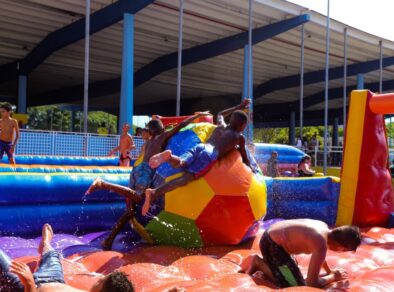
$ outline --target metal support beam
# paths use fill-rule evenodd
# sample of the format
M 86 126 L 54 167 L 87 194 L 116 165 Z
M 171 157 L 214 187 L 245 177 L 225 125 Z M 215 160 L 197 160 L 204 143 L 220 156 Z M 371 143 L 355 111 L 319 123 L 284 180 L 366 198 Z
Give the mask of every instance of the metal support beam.
M 88 131 L 88 96 L 89 80 L 89 76 L 90 42 L 90 0 L 86 0 L 85 24 L 85 48 L 84 69 L 84 112 L 84 130 L 83 130 L 86 134 Z
M 249 122 L 247 128 L 247 135 L 246 135 L 248 143 L 253 143 L 253 57 L 252 53 L 253 45 L 253 38 L 252 34 L 253 28 L 253 0 L 249 0 L 248 26 L 248 43 L 247 47 L 248 51 L 247 50 L 248 56 L 248 71 L 247 69 L 248 75 L 247 81 L 248 91 L 248 98 L 252 100 L 249 107 L 248 114 Z
M 71 129 L 69 129 L 73 132 L 75 132 L 75 127 L 76 115 L 76 111 L 74 110 L 69 111 L 71 112 Z
M 295 129 L 296 123 L 295 116 L 295 112 L 291 112 L 290 115 L 289 135 L 289 145 L 295 145 Z
M 327 161 L 328 151 L 327 147 L 328 137 L 328 93 L 329 71 L 329 61 L 330 39 L 330 0 L 327 0 L 327 11 L 326 22 L 327 20 L 326 27 L 326 46 L 325 69 L 325 91 L 324 114 L 324 148 L 324 156 L 323 171 L 326 176 L 327 172 Z
M 17 112 L 20 113 L 25 114 L 27 109 L 27 76 L 25 75 L 19 75 L 18 80 L 18 97 Z
M 300 122 L 299 120 L 300 128 L 300 136 L 303 137 L 303 115 L 304 107 L 303 103 L 304 93 L 304 39 L 305 29 L 303 24 L 301 28 L 301 48 L 300 67 Z
M 127 123 L 130 125 L 130 129 L 132 129 L 133 121 L 134 85 L 133 87 L 134 75 L 134 15 L 127 13 L 124 15 L 123 26 L 123 44 L 122 67 L 122 79 L 121 84 L 120 107 L 119 122 L 118 127 L 119 135 L 122 131 L 122 126 Z
M 364 88 L 364 75 L 362 74 L 357 74 L 357 90 L 365 89 Z
M 380 58 L 379 65 L 379 93 L 382 93 L 383 91 L 382 83 L 383 77 L 383 43 L 381 39 L 379 42 L 380 53 L 379 60 Z
M 282 90 L 299 86 L 299 82 L 300 76 L 298 74 L 288 76 L 275 78 L 268 81 L 255 87 L 255 95 L 254 93 L 256 99 L 267 94 L 278 90 Z M 347 66 L 347 76 L 354 76 L 359 73 L 366 73 L 378 70 L 379 68 L 379 58 L 374 60 L 368 61 L 351 64 Z M 308 72 L 304 74 L 304 85 L 307 85 L 317 83 L 324 82 L 325 78 L 325 70 L 318 70 L 316 71 Z M 338 79 L 343 77 L 343 66 L 337 66 L 329 69 L 329 80 L 333 80 Z M 394 57 L 387 57 L 383 59 L 382 63 L 383 68 L 389 67 L 394 65 Z
M 20 62 L 20 67 L 19 69 L 22 75 L 26 75 L 31 72 L 48 57 L 55 52 L 67 46 L 85 38 L 85 17 L 78 20 L 49 34 L 28 54 Z M 150 4 L 155 0 L 119 0 L 97 11 L 91 15 L 91 21 L 90 34 L 93 34 L 110 26 L 118 22 L 123 19 L 123 14 L 128 13 L 135 14 Z M 17 62 L 13 62 L 0 66 L 0 83 L 10 80 L 15 79 L 18 73 L 18 67 Z
M 347 119 L 346 121 L 347 109 L 347 29 L 345 26 L 344 31 L 344 58 L 343 73 L 344 71 L 343 78 L 343 135 L 345 136 L 346 125 Z
M 200 45 L 187 49 L 183 50 L 182 55 L 182 64 L 183 66 L 195 63 L 241 49 L 248 43 L 248 32 L 243 32 L 238 34 L 208 43 Z M 176 68 L 177 66 L 178 53 L 174 52 L 160 57 L 154 61 L 135 72 L 134 82 L 134 86 L 137 87 L 164 72 Z M 257 44 L 305 23 L 309 21 L 311 17 L 307 14 L 299 16 L 262 27 L 253 29 L 252 38 L 252 44 Z M 81 93 L 83 89 L 83 85 L 78 85 L 69 87 L 58 89 L 33 97 L 33 100 L 43 100 L 42 102 L 54 99 L 65 101 L 73 101 L 82 99 Z M 90 84 L 90 99 L 120 92 L 119 91 L 120 85 L 120 77 L 115 79 L 100 81 Z
M 183 20 L 184 4 L 184 0 L 179 0 L 180 2 L 179 15 L 179 22 L 178 43 L 178 53 L 177 74 L 177 82 L 176 103 L 176 116 L 180 116 L 180 109 L 181 89 L 182 65 L 182 61 L 183 41 Z

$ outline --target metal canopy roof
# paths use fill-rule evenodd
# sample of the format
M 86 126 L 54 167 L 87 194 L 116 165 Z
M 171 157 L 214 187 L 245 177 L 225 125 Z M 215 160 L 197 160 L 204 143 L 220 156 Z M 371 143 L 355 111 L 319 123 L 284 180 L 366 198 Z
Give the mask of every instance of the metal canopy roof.
M 0 65 L 22 59 L 50 33 L 84 17 L 85 2 L 81 0 L 0 0 Z M 185 0 L 183 49 L 190 48 L 247 31 L 248 19 L 248 0 Z M 203 99 L 214 105 L 221 99 L 231 96 L 235 99 L 241 97 L 243 74 L 243 49 L 192 64 L 183 67 L 182 86 L 182 101 Z M 160 57 L 177 51 L 178 33 L 178 0 L 158 0 L 136 13 L 135 32 L 135 72 Z M 81 40 L 53 53 L 29 75 L 28 90 L 28 104 L 45 104 L 58 103 L 56 90 L 60 90 L 83 83 L 84 49 L 84 41 Z M 305 26 L 305 73 L 324 69 L 325 39 L 325 16 L 283 0 L 256 0 L 254 7 L 254 16 L 253 27 L 258 28 L 303 14 L 308 13 L 311 18 Z M 300 62 L 300 26 L 253 46 L 254 87 L 276 78 L 299 74 Z M 95 82 L 119 78 L 121 73 L 122 43 L 123 30 L 121 21 L 92 35 L 91 40 L 90 81 Z M 379 59 L 379 38 L 333 20 L 331 27 L 330 68 L 343 66 L 343 28 L 348 26 L 348 65 Z M 154 104 L 175 104 L 176 88 L 176 69 L 171 69 L 138 86 L 135 91 L 135 106 L 140 108 L 139 113 L 150 108 L 156 108 Z M 299 97 L 299 87 L 295 86 L 266 93 L 262 96 L 255 96 L 255 105 L 296 102 Z M 90 106 L 117 112 L 120 86 L 110 94 L 90 99 Z M 0 99 L 16 100 L 17 80 L 0 83 Z M 304 92 L 306 98 L 325 89 L 323 82 L 305 85 Z M 92 13 L 101 9 L 117 1 L 110 0 L 91 0 Z M 394 41 L 383 40 L 384 56 L 394 56 Z M 380 72 L 376 70 L 365 74 L 365 83 L 378 82 Z M 384 69 L 383 80 L 394 80 L 394 66 L 389 66 Z M 330 108 L 342 108 L 342 98 L 337 98 L 330 102 Z M 329 88 L 342 87 L 343 79 L 330 80 Z M 321 110 L 323 105 L 318 103 L 304 110 L 311 111 Z M 81 103 L 76 93 L 67 97 L 75 104 Z M 349 76 L 347 85 L 355 85 L 355 76 Z M 35 103 L 33 99 L 38 99 L 43 94 L 46 98 Z M 185 112 L 193 108 L 183 107 L 181 101 L 181 107 Z M 175 112 L 175 106 L 167 111 Z

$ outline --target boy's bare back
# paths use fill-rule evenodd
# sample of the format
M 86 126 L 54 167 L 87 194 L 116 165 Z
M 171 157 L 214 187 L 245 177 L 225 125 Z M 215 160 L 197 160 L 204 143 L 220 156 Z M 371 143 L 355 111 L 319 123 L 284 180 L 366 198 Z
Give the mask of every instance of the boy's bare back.
M 300 253 L 311 254 L 318 248 L 325 246 L 327 242 L 327 236 L 329 232 L 328 226 L 323 222 L 310 219 L 295 219 L 293 220 L 288 220 L 279 222 L 272 225 L 269 229 L 269 235 L 274 242 L 281 246 L 290 254 L 302 254 Z

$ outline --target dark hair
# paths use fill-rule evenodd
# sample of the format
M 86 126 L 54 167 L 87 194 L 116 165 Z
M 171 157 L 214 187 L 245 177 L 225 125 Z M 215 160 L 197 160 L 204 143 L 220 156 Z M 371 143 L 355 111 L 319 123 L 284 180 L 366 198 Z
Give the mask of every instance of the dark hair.
M 151 129 L 155 131 L 164 129 L 164 127 L 161 121 L 159 120 L 150 120 L 147 125 L 148 129 Z
M 297 168 L 298 167 L 301 167 L 299 166 L 307 160 L 312 158 L 308 155 L 306 155 L 304 156 L 303 157 L 298 164 Z
M 149 132 L 147 128 L 143 128 L 142 127 L 141 132 Z
M 101 291 L 104 292 L 111 292 L 115 291 L 120 292 L 135 292 L 134 288 L 132 284 L 129 280 L 125 273 L 117 271 L 115 271 L 108 275 L 102 285 L 102 287 Z
M 331 231 L 331 233 L 332 239 L 342 246 L 351 251 L 355 251 L 361 243 L 361 236 L 359 228 L 355 226 L 350 225 L 347 225 L 335 228 Z
M 247 123 L 248 121 L 248 116 L 245 112 L 240 110 L 237 110 L 233 112 L 232 115 L 234 117 L 240 122 L 243 123 Z
M 7 111 L 8 112 L 12 111 L 12 106 L 8 103 L 3 103 L 5 104 L 1 104 L 0 107 L 1 108 Z

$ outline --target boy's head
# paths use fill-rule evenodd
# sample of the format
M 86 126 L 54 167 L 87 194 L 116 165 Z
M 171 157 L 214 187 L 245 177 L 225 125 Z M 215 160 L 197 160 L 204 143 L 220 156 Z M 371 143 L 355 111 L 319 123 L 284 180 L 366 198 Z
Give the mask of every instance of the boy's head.
M 141 136 L 143 140 L 148 140 L 150 137 L 149 132 L 147 128 L 143 128 L 141 132 Z
M 156 119 L 154 120 L 149 121 L 148 125 L 147 125 L 149 133 L 151 136 L 155 136 L 160 134 L 164 132 L 164 127 L 161 121 Z
M 278 152 L 276 151 L 272 151 L 271 153 L 271 157 L 276 158 L 274 159 L 278 158 Z
M 122 129 L 123 133 L 128 133 L 130 130 L 130 125 L 127 123 L 123 125 Z
M 360 231 L 358 227 L 349 225 L 339 227 L 335 228 L 329 233 L 328 247 L 332 250 L 335 251 L 355 251 L 361 243 L 361 235 Z
M 12 106 L 10 104 L 6 103 L 5 104 L 1 104 L 0 106 L 0 110 L 1 118 L 6 118 L 10 117 L 11 112 L 12 110 Z
M 135 136 L 141 136 L 142 132 L 142 128 L 141 127 L 137 127 L 135 131 Z
M 246 113 L 244 111 L 238 110 L 234 112 L 233 112 L 230 119 L 230 127 L 234 130 L 238 132 L 243 132 L 246 126 L 248 121 L 248 117 Z
M 116 271 L 109 274 L 100 280 L 92 287 L 90 291 L 93 292 L 111 292 L 115 291 L 120 292 L 135 292 L 134 288 L 132 284 L 127 277 L 123 272 Z

